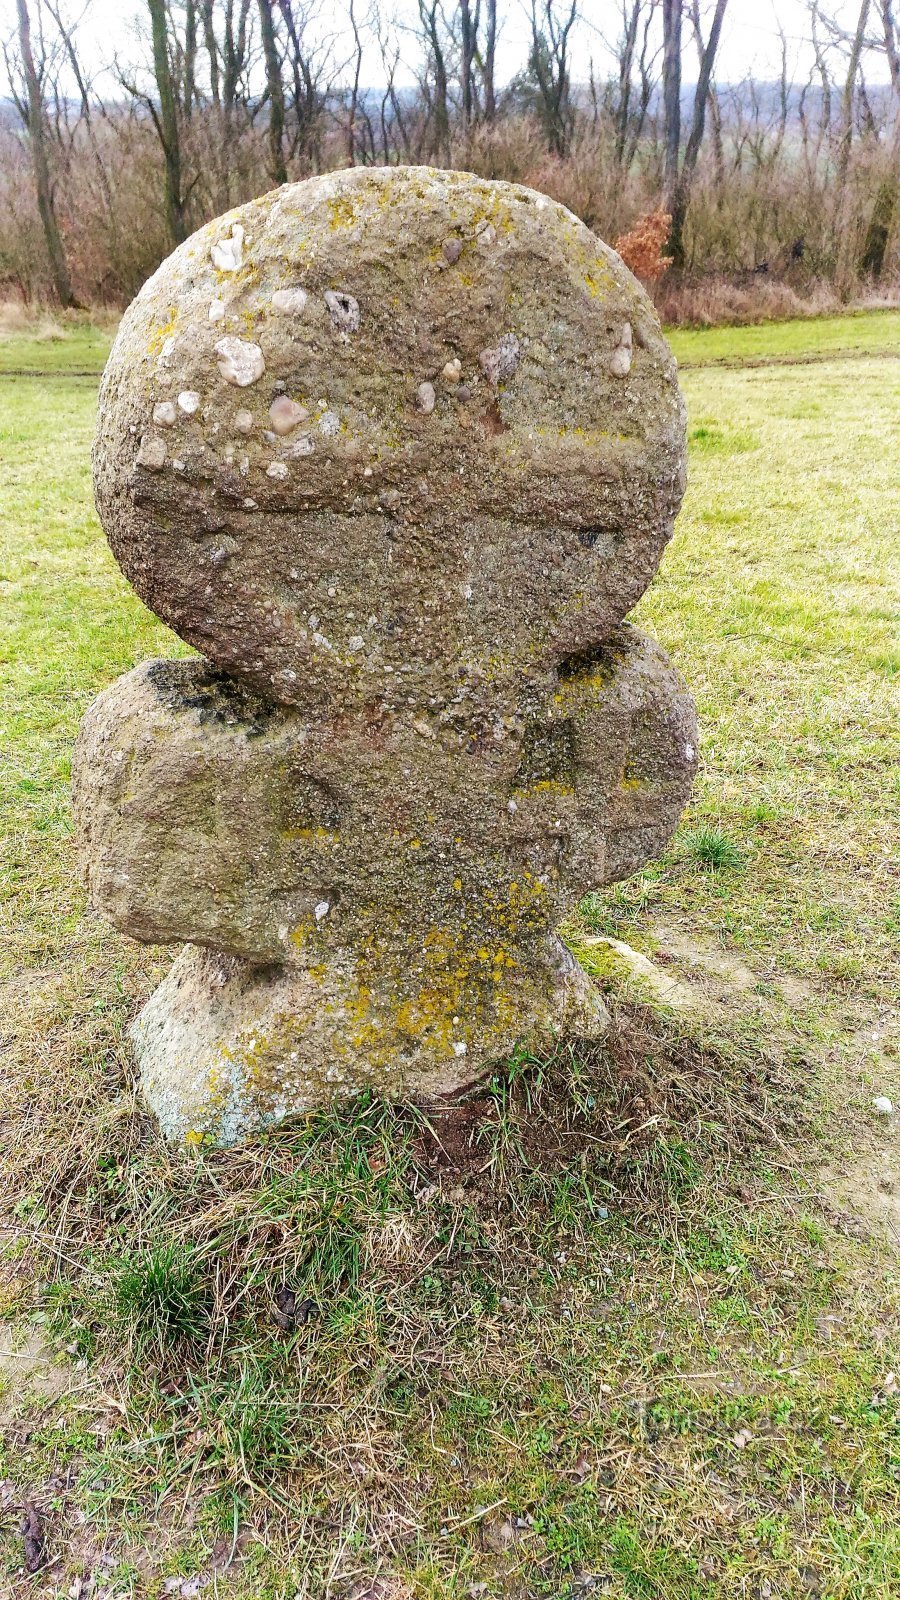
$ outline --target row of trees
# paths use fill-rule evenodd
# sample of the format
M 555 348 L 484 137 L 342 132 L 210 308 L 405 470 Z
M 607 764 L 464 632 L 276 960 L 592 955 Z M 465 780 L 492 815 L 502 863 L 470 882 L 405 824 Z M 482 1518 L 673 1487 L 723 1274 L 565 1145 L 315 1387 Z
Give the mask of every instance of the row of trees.
M 271 185 L 340 165 L 405 162 L 460 166 L 540 187 L 560 197 L 606 237 L 615 238 L 643 212 L 663 209 L 672 217 L 667 250 L 677 272 L 806 274 L 852 287 L 862 274 L 877 279 L 895 270 L 900 160 L 900 40 L 891 0 L 860 0 L 849 21 L 809 0 L 809 70 L 795 82 L 783 34 L 778 82 L 721 85 L 715 73 L 729 0 L 590 0 L 526 0 L 520 71 L 500 82 L 497 63 L 505 17 L 495 0 L 406 0 L 407 10 L 390 17 L 377 0 L 341 0 L 346 11 L 329 35 L 312 0 L 140 0 L 142 27 L 129 59 L 95 60 L 64 0 L 16 0 L 16 26 L 3 42 L 10 96 L 0 130 L 0 277 L 29 299 L 51 289 L 60 303 L 126 300 L 162 256 L 204 220 Z

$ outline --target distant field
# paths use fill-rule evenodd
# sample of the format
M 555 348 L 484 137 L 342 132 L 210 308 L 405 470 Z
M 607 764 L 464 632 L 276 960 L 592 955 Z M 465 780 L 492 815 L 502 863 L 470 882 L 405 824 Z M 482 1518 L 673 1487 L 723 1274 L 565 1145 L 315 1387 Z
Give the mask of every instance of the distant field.
M 665 857 L 610 893 L 588 897 L 566 934 L 608 988 L 619 1019 L 611 1054 L 576 1050 L 551 1067 L 525 1062 L 487 1086 L 448 1156 L 412 1115 L 371 1104 L 286 1129 L 245 1152 L 169 1152 L 136 1100 L 124 1030 L 171 957 L 135 946 L 87 915 L 74 870 L 68 788 L 72 744 L 83 710 L 103 685 L 144 657 L 184 649 L 140 603 L 113 563 L 92 507 L 89 458 L 97 380 L 70 374 L 103 361 L 107 338 L 82 328 L 64 341 L 0 341 L 0 362 L 47 376 L 0 378 L 0 1593 L 22 1600 L 81 1593 L 87 1576 L 109 1597 L 211 1594 L 222 1600 L 561 1600 L 593 1594 L 636 1600 L 897 1600 L 900 1565 L 900 1168 L 897 1121 L 875 1116 L 874 1093 L 900 1103 L 900 996 L 898 360 L 900 313 L 672 335 L 680 362 L 729 362 L 688 370 L 690 485 L 673 542 L 634 619 L 661 639 L 698 698 L 704 757 L 691 808 Z M 597 934 L 627 940 L 703 1002 L 700 1013 L 660 1014 L 642 1005 L 587 942 Z M 43 1508 L 51 1574 L 24 1579 L 18 1508 L 28 1500 Z M 288 1284 L 305 1312 L 279 1326 L 274 1297 Z M 735 360 L 829 355 L 828 360 L 730 370 Z
M 45 318 L 42 335 L 36 339 L 27 329 L 4 332 L 0 322 L 0 374 L 22 372 L 57 374 L 80 372 L 99 374 L 102 370 L 111 346 L 114 330 L 110 328 L 101 328 L 82 320 L 66 320 Z
M 680 364 L 696 366 L 723 362 L 729 365 L 768 360 L 820 359 L 845 355 L 900 353 L 900 309 L 758 324 L 736 328 L 720 327 L 705 329 L 667 329 L 667 335 Z

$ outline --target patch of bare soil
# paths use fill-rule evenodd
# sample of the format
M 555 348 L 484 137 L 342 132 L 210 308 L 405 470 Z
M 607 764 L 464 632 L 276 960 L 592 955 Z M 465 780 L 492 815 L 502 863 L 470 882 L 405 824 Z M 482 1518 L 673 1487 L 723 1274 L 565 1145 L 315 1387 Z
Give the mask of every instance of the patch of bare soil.
M 837 1170 L 825 1170 L 820 1179 L 822 1194 L 840 1226 L 852 1234 L 873 1237 L 900 1258 L 900 1129 L 895 1112 L 892 1122 L 870 1148 L 848 1157 Z
M 39 1330 L 20 1323 L 0 1321 L 0 1428 L 6 1427 L 26 1404 L 47 1404 L 57 1399 L 68 1390 L 71 1384 L 71 1368 L 61 1362 L 44 1340 Z
M 787 1004 L 798 1009 L 813 1004 L 816 999 L 816 991 L 813 985 L 793 974 L 779 972 L 770 979 L 727 950 L 712 941 L 700 941 L 675 927 L 659 923 L 650 929 L 658 947 L 657 960 L 674 962 L 708 999 L 726 1006 L 742 1002 L 758 994 L 763 983 L 772 982 Z

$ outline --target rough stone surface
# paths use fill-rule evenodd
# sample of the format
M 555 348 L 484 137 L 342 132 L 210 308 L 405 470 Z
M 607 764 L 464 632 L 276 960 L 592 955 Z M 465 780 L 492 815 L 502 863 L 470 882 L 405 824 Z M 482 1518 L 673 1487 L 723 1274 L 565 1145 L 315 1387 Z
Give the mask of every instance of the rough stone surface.
M 431 169 L 357 169 L 282 188 L 204 227 L 163 264 L 126 313 L 104 376 L 95 457 L 98 507 L 114 552 L 142 598 L 188 642 L 262 692 L 306 706 L 376 697 L 389 703 L 549 667 L 604 638 L 645 590 L 669 535 L 684 485 L 684 414 L 673 361 L 648 298 L 620 260 L 565 208 L 528 189 Z M 156 405 L 189 390 L 201 395 L 200 408 L 168 429 L 167 451 L 185 464 L 181 474 L 139 456 Z M 270 437 L 269 409 L 279 394 L 308 410 L 313 422 L 302 442 Z M 327 430 L 314 424 L 323 411 L 335 420 Z M 356 633 L 365 639 L 362 653 L 347 648 Z M 220 303 L 225 313 L 211 326 L 210 308 Z M 248 471 L 238 468 L 238 433 Z M 459 362 L 459 380 L 440 381 Z M 249 433 L 237 418 L 250 410 Z
M 445 983 L 449 968 L 444 950 L 422 942 L 412 971 L 383 959 L 379 950 L 323 956 L 316 964 L 262 968 L 188 945 L 143 1010 L 132 1029 L 146 1097 L 167 1136 L 188 1141 L 208 1131 L 226 1145 L 247 1137 L 247 1132 L 366 1089 L 389 1096 L 441 1097 L 484 1073 L 486 1062 L 503 1062 L 517 1045 L 550 1053 L 561 1035 L 600 1039 L 607 1029 L 608 1016 L 600 994 L 555 935 L 532 967 L 521 970 L 499 999 L 475 1016 L 464 1013 L 476 987 L 454 978 L 457 1010 L 451 1013 Z
M 370 709 L 303 722 L 295 710 L 260 700 L 199 660 L 147 662 L 106 689 L 84 719 L 74 761 L 74 797 L 83 872 L 93 903 L 119 930 L 150 943 L 189 941 L 261 963 L 352 959 L 354 950 L 387 951 L 401 986 L 424 937 L 430 940 L 433 1001 L 467 1013 L 460 1036 L 484 1007 L 482 991 L 502 1002 L 581 893 L 629 874 L 663 847 L 684 805 L 696 764 L 696 727 L 691 700 L 656 644 L 624 624 L 607 643 L 558 682 L 555 692 L 477 739 L 452 714 L 411 711 L 372 718 Z M 461 987 L 455 978 L 464 949 L 470 968 Z
M 95 455 L 97 500 L 112 547 L 139 594 L 208 659 L 146 663 L 106 690 L 86 716 L 73 765 L 81 865 L 93 904 L 125 932 L 145 941 L 189 944 L 133 1028 L 145 1092 L 168 1135 L 233 1141 L 286 1115 L 369 1086 L 381 1093 L 436 1095 L 476 1079 L 520 1043 L 544 1050 L 564 1033 L 598 1036 L 606 1024 L 601 998 L 554 931 L 585 891 L 629 874 L 664 846 L 688 794 L 698 747 L 693 703 L 658 646 L 621 621 L 654 574 L 683 491 L 684 417 L 672 359 L 646 296 L 616 257 L 563 208 L 527 190 L 427 168 L 347 172 L 284 188 L 205 227 L 165 262 L 126 314 L 104 378 Z

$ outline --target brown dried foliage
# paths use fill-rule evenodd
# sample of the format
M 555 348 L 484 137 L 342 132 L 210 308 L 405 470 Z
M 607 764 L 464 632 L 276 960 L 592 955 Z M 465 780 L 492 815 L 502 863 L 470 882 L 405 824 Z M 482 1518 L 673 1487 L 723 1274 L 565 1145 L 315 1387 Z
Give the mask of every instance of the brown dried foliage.
M 659 209 L 641 215 L 632 228 L 615 240 L 614 248 L 635 276 L 646 283 L 654 283 L 664 275 L 672 263 L 672 258 L 663 253 L 671 228 L 671 215 Z

